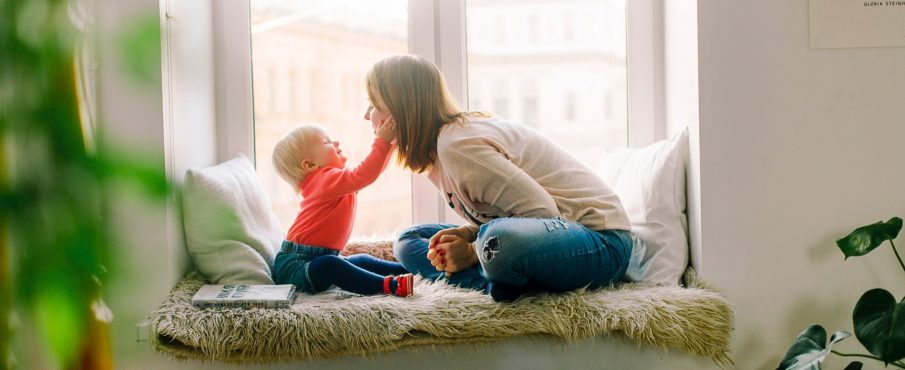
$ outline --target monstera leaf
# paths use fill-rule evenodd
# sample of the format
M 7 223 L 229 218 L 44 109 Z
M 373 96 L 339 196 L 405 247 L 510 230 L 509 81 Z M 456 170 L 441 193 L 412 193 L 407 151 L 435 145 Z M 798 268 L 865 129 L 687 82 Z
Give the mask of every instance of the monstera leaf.
M 812 325 L 801 333 L 797 337 L 776 370 L 821 370 L 821 364 L 829 352 L 831 351 L 832 345 L 850 336 L 850 333 L 843 331 L 837 331 L 831 337 L 829 343 L 826 342 L 826 331 L 821 325 Z
M 905 358 L 905 299 L 896 304 L 894 296 L 884 289 L 873 289 L 863 294 L 856 305 L 853 312 L 853 319 L 856 337 L 870 352 L 878 357 L 887 364 Z
M 887 240 L 892 240 L 896 238 L 903 225 L 903 221 L 900 217 L 895 217 L 886 222 L 879 222 L 858 228 L 844 238 L 837 240 L 837 244 L 844 254 L 846 259 L 853 256 L 863 256 L 871 251 Z

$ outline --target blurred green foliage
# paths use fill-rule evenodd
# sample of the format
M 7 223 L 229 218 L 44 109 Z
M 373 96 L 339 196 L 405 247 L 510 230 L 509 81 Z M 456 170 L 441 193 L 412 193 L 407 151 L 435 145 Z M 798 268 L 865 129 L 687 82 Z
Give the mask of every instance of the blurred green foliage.
M 145 17 L 137 20 L 121 33 L 117 40 L 119 58 L 124 62 L 124 69 L 136 81 L 142 83 L 155 83 L 159 77 L 161 56 L 160 51 L 160 28 L 159 17 Z
M 100 298 L 102 285 L 110 278 L 115 239 L 105 224 L 107 206 L 105 196 L 111 184 L 125 180 L 139 185 L 145 192 L 163 199 L 170 190 L 160 163 L 134 154 L 115 150 L 100 137 L 91 138 L 96 147 L 87 146 L 80 119 L 74 60 L 76 47 L 83 36 L 70 22 L 67 0 L 0 0 L 0 155 L 0 366 L 7 367 L 15 362 L 12 344 L 21 330 L 34 330 L 55 366 L 73 367 L 87 344 L 88 326 L 93 314 L 90 304 Z M 152 24 L 139 23 L 135 31 L 124 33 L 122 49 L 130 69 L 139 79 L 153 77 L 147 57 L 159 63 L 159 27 L 156 21 Z M 14 330 L 9 324 L 15 316 L 21 324 Z

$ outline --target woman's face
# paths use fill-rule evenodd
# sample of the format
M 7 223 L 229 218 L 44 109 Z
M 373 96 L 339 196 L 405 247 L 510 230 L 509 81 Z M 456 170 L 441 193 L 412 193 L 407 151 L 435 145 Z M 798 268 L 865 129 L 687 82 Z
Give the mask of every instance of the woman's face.
M 382 125 L 385 120 L 391 116 L 379 96 L 375 96 L 375 102 L 371 102 L 366 111 L 364 115 L 364 119 L 370 121 L 373 129 L 375 130 Z

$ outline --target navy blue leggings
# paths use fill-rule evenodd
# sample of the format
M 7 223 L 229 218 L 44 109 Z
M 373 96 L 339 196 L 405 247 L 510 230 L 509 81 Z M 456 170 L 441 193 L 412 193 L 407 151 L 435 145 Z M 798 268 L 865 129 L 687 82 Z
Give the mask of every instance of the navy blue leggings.
M 344 258 L 332 255 L 327 255 L 315 257 L 308 266 L 308 276 L 315 292 L 321 292 L 334 285 L 346 291 L 364 295 L 382 294 L 384 277 L 388 275 L 394 275 L 403 274 L 408 272 L 400 263 L 382 260 L 367 254 L 357 254 Z M 390 291 L 395 291 L 396 284 L 395 279 L 391 283 Z

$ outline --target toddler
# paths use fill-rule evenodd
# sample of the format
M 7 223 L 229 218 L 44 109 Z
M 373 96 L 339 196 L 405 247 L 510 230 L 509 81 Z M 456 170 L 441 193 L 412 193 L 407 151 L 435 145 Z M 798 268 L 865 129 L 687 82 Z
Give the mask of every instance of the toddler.
M 321 292 L 334 285 L 344 290 L 364 295 L 386 294 L 406 297 L 413 293 L 413 276 L 398 263 L 382 260 L 366 254 L 358 254 L 346 257 L 339 256 L 350 236 L 355 213 L 357 192 L 376 180 L 387 164 L 395 133 L 395 123 L 391 117 L 375 124 L 375 137 L 369 154 L 358 166 L 345 168 L 346 161 L 338 142 L 331 140 L 323 126 L 311 124 L 300 126 L 283 136 L 275 146 L 272 160 L 277 173 L 302 195 L 300 210 L 275 259 L 272 278 L 276 284 L 294 284 L 302 291 L 310 293 Z

